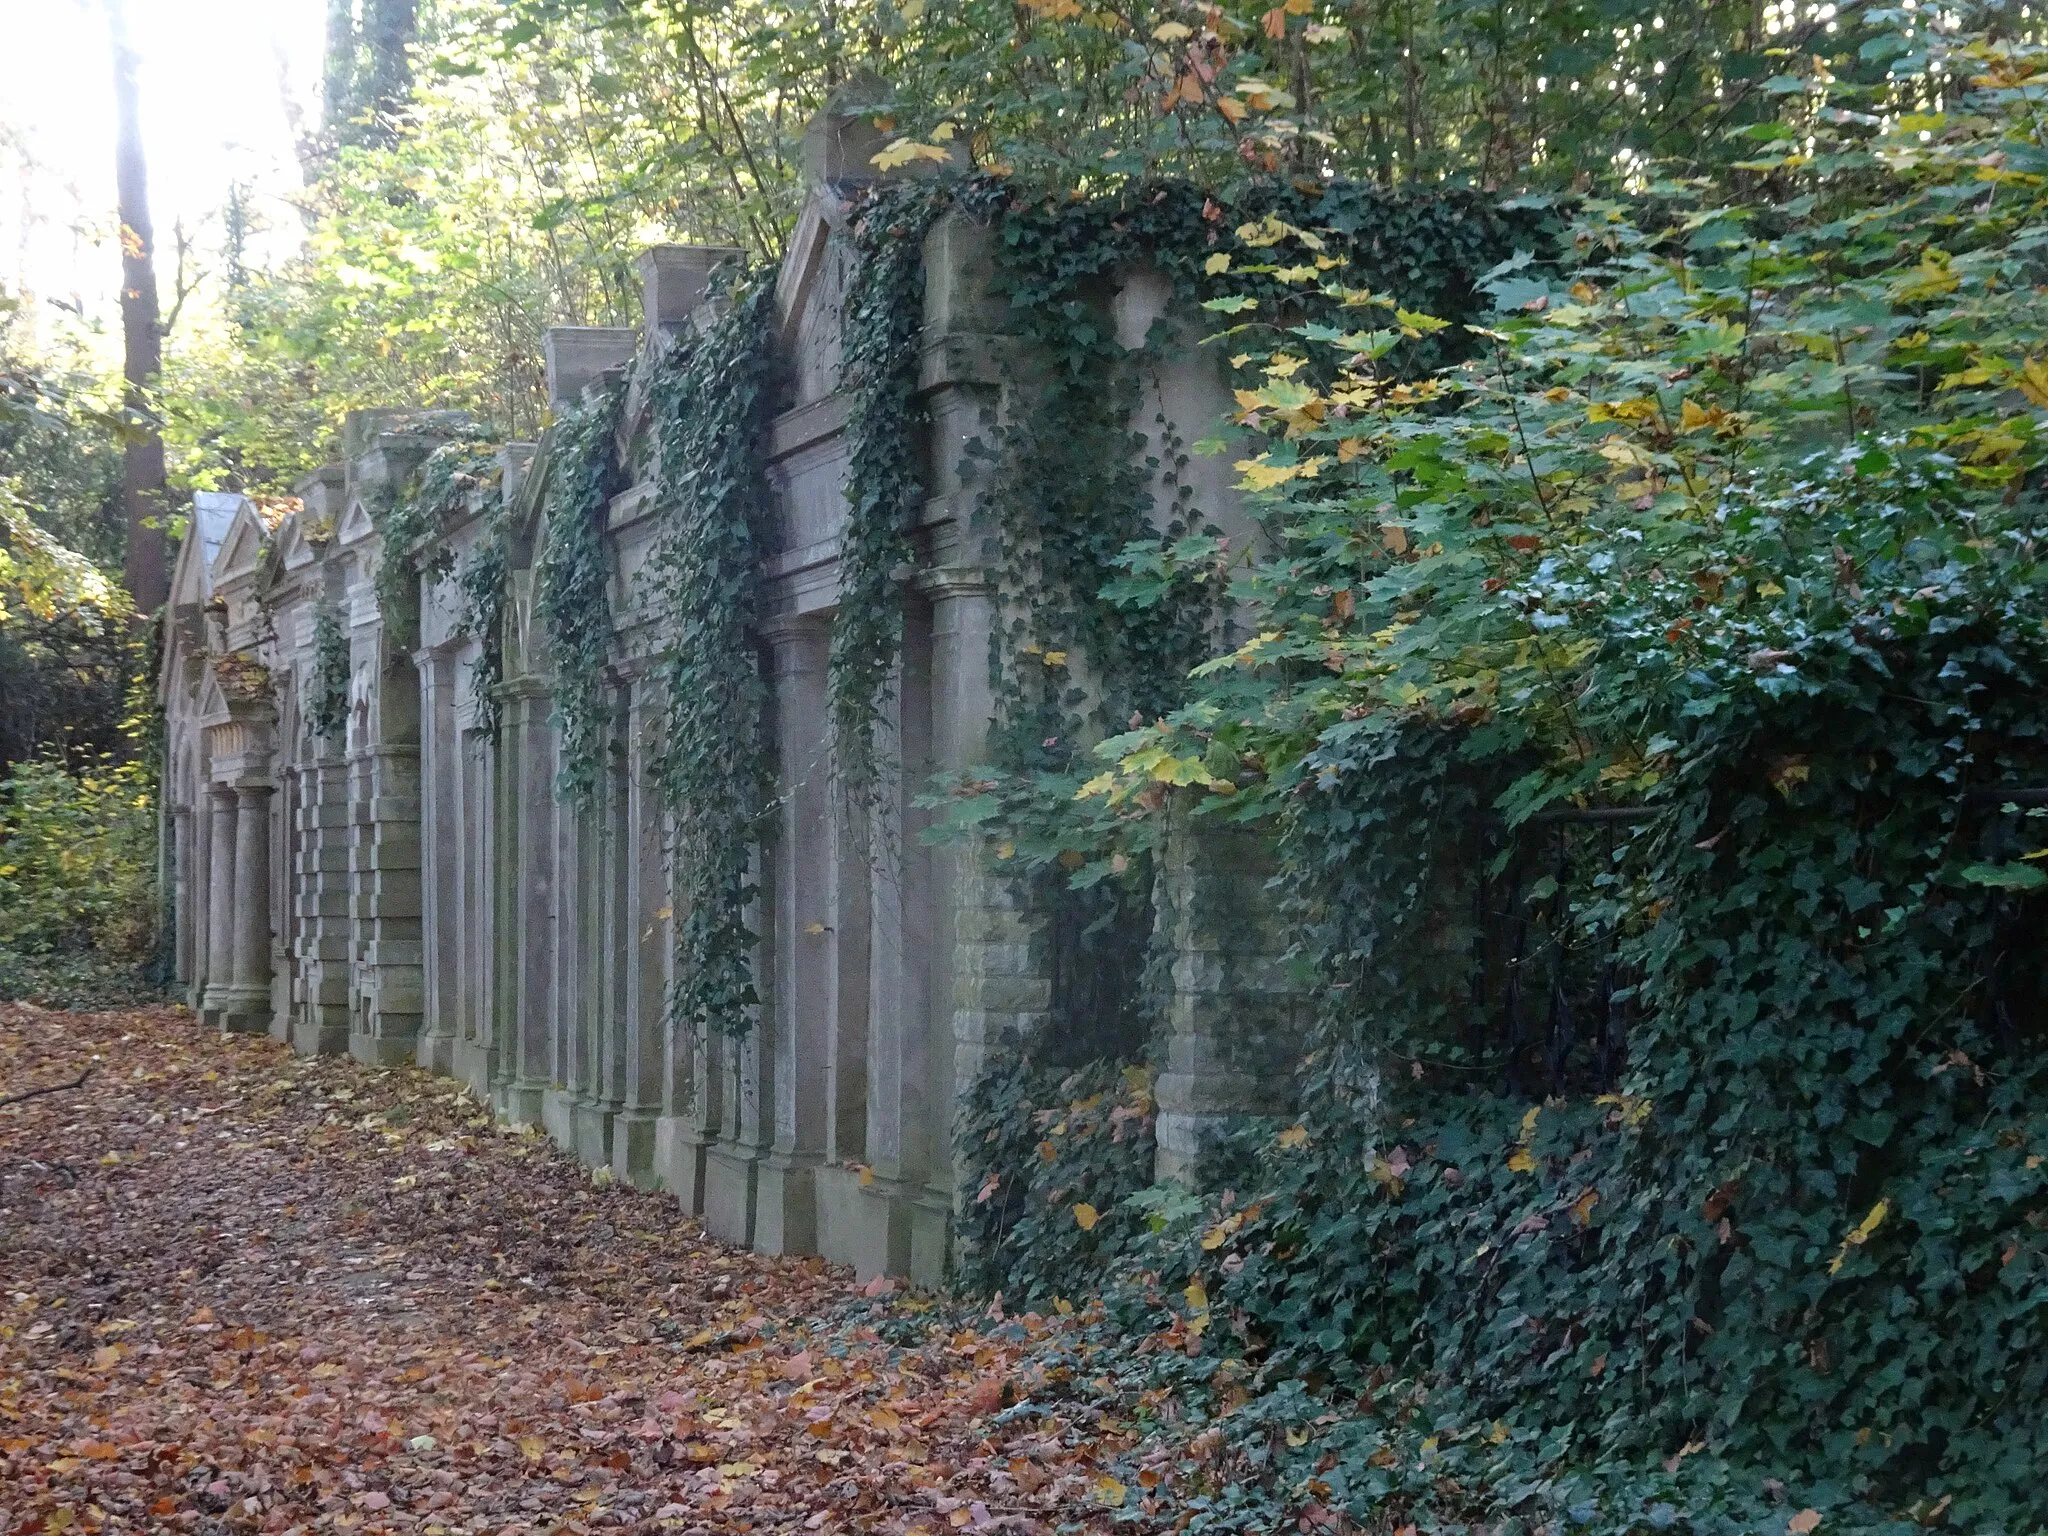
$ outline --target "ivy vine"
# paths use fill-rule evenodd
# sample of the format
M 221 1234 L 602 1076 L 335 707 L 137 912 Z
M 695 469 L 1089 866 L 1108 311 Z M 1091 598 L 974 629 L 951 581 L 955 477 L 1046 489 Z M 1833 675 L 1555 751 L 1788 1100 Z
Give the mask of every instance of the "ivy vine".
M 658 451 L 657 512 L 662 524 L 648 567 L 656 598 L 674 625 L 663 663 L 667 721 L 654 771 L 674 820 L 677 977 L 668 1002 L 670 1017 L 682 1027 L 740 1035 L 750 1030 L 758 1003 L 748 911 L 756 893 L 752 864 L 772 786 L 763 719 L 767 697 L 757 636 L 762 528 L 766 511 L 765 432 L 771 400 L 772 273 L 725 273 L 718 317 L 706 331 L 678 339 L 655 369 L 648 391 Z
M 312 684 L 305 706 L 306 725 L 315 736 L 325 739 L 340 734 L 346 725 L 351 656 L 349 640 L 332 605 L 322 603 L 314 618 Z
M 881 185 L 870 191 L 852 229 L 859 265 L 842 310 L 842 389 L 848 398 L 846 512 L 840 540 L 839 600 L 831 631 L 828 673 L 836 765 L 842 787 L 857 802 L 877 776 L 873 736 L 903 639 L 903 574 L 914 558 L 911 533 L 925 492 L 917 446 L 927 418 L 917 399 L 923 317 L 925 235 L 952 198 L 946 185 L 928 181 Z
M 494 486 L 499 476 L 497 449 L 479 426 L 436 426 L 420 428 L 414 435 L 445 439 L 429 453 L 404 485 L 385 492 L 383 505 L 373 517 L 382 545 L 374 585 L 380 608 L 387 613 L 410 613 L 417 602 L 417 581 L 422 574 L 438 580 L 451 572 L 453 559 L 444 548 L 436 548 L 422 562 L 422 548 L 447 518 L 459 512 L 474 491 Z
M 546 453 L 545 543 L 535 564 L 535 616 L 546 637 L 554 678 L 555 717 L 561 745 L 557 790 L 568 798 L 587 802 L 599 782 L 612 723 L 605 681 L 613 634 L 609 597 L 611 570 L 604 539 L 606 511 L 622 480 L 615 440 L 626 389 L 619 381 L 585 394 L 565 409 L 551 431 Z
M 503 679 L 503 624 L 511 562 L 510 539 L 511 512 L 502 494 L 494 498 L 485 509 L 483 531 L 456 577 L 461 599 L 455 632 L 478 643 L 478 654 L 469 679 L 479 727 L 495 738 L 501 722 L 502 704 L 498 691 Z
M 945 813 L 940 835 L 975 841 L 1009 878 L 1028 882 L 1045 923 L 1046 963 L 1070 976 L 1104 972 L 1136 996 L 1095 996 L 1084 1009 L 1055 1007 L 1061 1039 L 1013 1040 L 970 1092 L 958 1148 L 972 1283 L 1027 1282 L 1035 1295 L 1089 1288 L 1101 1243 L 1076 1244 L 1072 1220 L 1046 1220 L 1035 1206 L 1052 1189 L 1108 1188 L 1116 1160 L 1068 1175 L 1065 1145 L 1026 1181 L 1015 1158 L 1030 1125 L 1056 1122 L 1073 1060 L 1095 1054 L 1098 1073 L 1133 1064 L 1120 1009 L 1156 1023 L 1167 982 L 1165 955 L 1155 952 L 1139 977 L 1118 962 L 1119 936 L 1150 931 L 1163 794 L 1112 815 L 1095 798 L 1076 800 L 1104 738 L 1173 711 L 1189 697 L 1191 670 L 1228 644 L 1233 578 L 1254 552 L 1231 546 L 1195 500 L 1190 446 L 1160 409 L 1145 417 L 1147 379 L 1192 355 L 1251 292 L 1300 324 L 1324 323 L 1375 290 L 1460 315 L 1471 309 L 1474 279 L 1533 227 L 1464 194 L 1398 195 L 1343 184 L 1308 193 L 1261 188 L 1234 203 L 1177 183 L 1091 201 L 1024 202 L 985 184 L 960 199 L 995 228 L 995 279 L 1021 343 L 1004 369 L 1005 409 L 989 413 L 969 451 L 983 561 L 999 599 L 988 659 L 995 710 L 988 761 L 925 799 Z M 1166 279 L 1168 302 L 1144 337 L 1120 336 L 1112 304 L 1118 285 L 1143 268 Z M 1409 344 L 1405 365 L 1418 370 L 1448 360 L 1456 341 L 1423 336 Z M 1258 259 L 1288 230 L 1316 230 L 1307 260 Z M 1220 783 L 1242 772 L 1238 754 L 1217 745 L 1204 769 Z M 1105 1225 L 1118 1245 L 1132 1238 L 1135 1206 Z

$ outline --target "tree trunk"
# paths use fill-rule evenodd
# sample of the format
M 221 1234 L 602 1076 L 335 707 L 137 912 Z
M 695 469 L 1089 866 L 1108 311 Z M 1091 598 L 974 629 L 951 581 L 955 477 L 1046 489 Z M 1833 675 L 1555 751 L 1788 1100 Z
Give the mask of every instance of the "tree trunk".
M 329 0 L 326 40 L 324 120 L 334 143 L 385 148 L 396 142 L 399 117 L 412 102 L 413 78 L 409 49 L 418 35 L 418 0 Z
M 125 0 L 106 0 L 112 42 L 117 123 L 116 164 L 123 277 L 121 300 L 124 343 L 124 408 L 131 431 L 124 449 L 124 503 L 127 527 L 126 584 L 139 614 L 147 617 L 161 607 L 168 595 L 164 517 L 165 455 L 151 394 L 161 367 L 162 334 L 153 261 L 154 243 L 148 205 L 146 163 L 139 121 L 138 59 L 128 35 Z
M 363 33 L 370 59 L 362 93 L 365 106 L 373 113 L 378 144 L 387 145 L 396 141 L 398 118 L 412 102 L 413 79 L 409 49 L 417 36 L 417 0 L 365 0 Z
M 356 72 L 358 43 L 353 0 L 329 0 L 325 45 L 325 64 L 323 82 L 323 123 L 331 140 L 340 141 L 357 109 Z

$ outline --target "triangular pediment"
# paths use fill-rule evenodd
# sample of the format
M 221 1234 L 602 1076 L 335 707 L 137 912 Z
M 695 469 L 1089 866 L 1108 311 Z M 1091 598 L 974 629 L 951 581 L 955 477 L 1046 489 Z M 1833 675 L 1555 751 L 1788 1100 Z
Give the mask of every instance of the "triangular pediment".
M 778 316 L 785 338 L 791 335 L 823 268 L 832 230 L 822 199 L 814 194 L 806 200 L 778 275 L 776 300 Z
M 199 725 L 203 727 L 224 723 L 229 720 L 230 716 L 225 696 L 213 667 L 204 668 L 200 682 L 196 711 Z
M 169 607 L 174 610 L 180 607 L 202 605 L 210 595 L 207 579 L 205 551 L 199 538 L 191 532 L 181 541 L 174 567 L 170 588 Z
M 832 394 L 838 387 L 842 353 L 843 305 L 854 259 L 850 244 L 835 233 L 834 207 L 821 194 L 814 194 L 804 208 L 778 283 L 777 298 L 781 350 L 788 363 L 794 405 L 808 404 Z
M 319 557 L 319 547 L 308 538 L 306 524 L 309 513 L 301 512 L 290 517 L 277 536 L 277 569 L 286 572 L 296 571 L 314 563 Z
M 216 591 L 225 584 L 255 573 L 261 562 L 267 530 L 251 504 L 245 502 L 231 523 L 212 567 L 212 585 Z
M 344 513 L 336 535 L 337 542 L 344 546 L 354 544 L 373 535 L 377 531 L 362 497 L 351 498 Z

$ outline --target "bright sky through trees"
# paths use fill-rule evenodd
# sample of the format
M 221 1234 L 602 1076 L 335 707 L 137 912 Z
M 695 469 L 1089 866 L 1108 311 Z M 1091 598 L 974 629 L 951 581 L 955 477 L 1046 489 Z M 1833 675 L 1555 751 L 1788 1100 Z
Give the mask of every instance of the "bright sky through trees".
M 318 0 L 130 0 L 130 23 L 142 61 L 142 109 L 161 277 L 169 303 L 175 278 L 174 226 L 182 222 L 204 268 L 217 267 L 221 211 L 233 182 L 250 186 L 261 256 L 295 248 L 304 228 L 285 198 L 300 186 L 288 105 L 317 126 L 323 8 Z M 111 68 L 105 12 L 96 0 L 0 0 L 0 199 L 0 285 L 81 308 L 108 335 L 117 297 Z M 39 327 L 56 319 L 46 305 L 37 304 Z

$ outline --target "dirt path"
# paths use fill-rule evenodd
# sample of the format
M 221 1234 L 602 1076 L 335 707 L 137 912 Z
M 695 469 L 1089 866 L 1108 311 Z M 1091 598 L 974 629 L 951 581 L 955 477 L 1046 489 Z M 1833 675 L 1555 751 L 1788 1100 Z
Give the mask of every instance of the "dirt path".
M 909 1298 L 866 1299 L 821 1261 L 764 1258 L 708 1241 L 667 1198 L 600 1183 L 538 1138 L 494 1128 L 445 1078 L 297 1058 L 269 1041 L 210 1037 L 182 1010 L 70 1015 L 0 1004 L 0 1095 L 69 1079 L 98 1057 L 87 1087 L 0 1109 L 0 1536 L 71 1530 L 492 1532 L 558 1530 L 1021 1530 L 1145 1520 L 1150 1500 L 1103 1470 L 1135 1437 L 1074 1383 L 1059 1321 L 980 1320 Z

